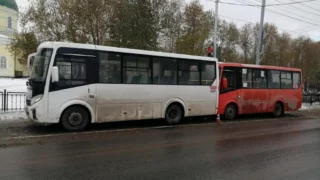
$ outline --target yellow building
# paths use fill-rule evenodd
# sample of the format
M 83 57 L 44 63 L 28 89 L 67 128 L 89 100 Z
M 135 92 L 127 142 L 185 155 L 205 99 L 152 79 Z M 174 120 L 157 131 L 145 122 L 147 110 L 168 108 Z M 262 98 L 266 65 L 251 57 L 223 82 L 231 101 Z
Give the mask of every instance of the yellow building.
M 15 0 L 0 0 L 0 77 L 12 77 L 27 76 L 27 69 L 20 65 L 20 64 L 11 53 L 10 54 L 7 48 L 8 43 L 13 34 L 13 33 L 17 31 L 18 21 L 18 8 Z

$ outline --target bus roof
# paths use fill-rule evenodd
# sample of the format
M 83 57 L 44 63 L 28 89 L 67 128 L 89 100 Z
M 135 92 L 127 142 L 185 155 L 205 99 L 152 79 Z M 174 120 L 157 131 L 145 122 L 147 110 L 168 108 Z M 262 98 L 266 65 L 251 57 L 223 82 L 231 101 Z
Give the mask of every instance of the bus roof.
M 57 48 L 55 49 L 62 47 L 73 48 L 90 49 L 103 51 L 116 52 L 133 54 L 146 55 L 162 57 L 179 58 L 196 60 L 211 61 L 217 61 L 217 59 L 215 58 L 203 56 L 197 56 L 181 54 L 171 53 L 153 51 L 141 50 L 136 49 L 122 48 L 107 46 L 103 46 L 88 44 L 73 43 L 65 42 L 57 42 L 51 41 L 49 42 L 45 42 L 39 45 L 38 49 L 45 48 Z
M 276 70 L 292 71 L 296 71 L 301 72 L 301 69 L 299 68 L 282 67 L 275 66 L 263 65 L 246 64 L 238 63 L 231 63 L 219 62 L 219 67 L 223 66 L 224 67 L 236 67 L 253 68 L 265 69 Z

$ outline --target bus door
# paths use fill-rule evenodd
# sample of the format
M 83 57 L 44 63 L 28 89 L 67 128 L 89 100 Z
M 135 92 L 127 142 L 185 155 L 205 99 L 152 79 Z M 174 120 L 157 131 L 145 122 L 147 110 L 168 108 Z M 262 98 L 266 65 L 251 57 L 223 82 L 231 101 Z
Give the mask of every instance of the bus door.
M 253 104 L 253 95 L 254 89 L 252 89 L 252 69 L 244 68 L 242 68 L 240 78 L 241 76 L 240 82 L 241 80 L 241 90 L 238 94 L 239 104 L 239 113 L 242 114 L 250 114 L 254 112 Z
M 252 103 L 253 113 L 263 113 L 268 112 L 268 92 L 267 87 L 268 89 L 267 80 L 267 71 L 262 69 L 253 69 L 253 80 L 252 87 L 254 91 L 252 93 Z
M 230 103 L 228 102 L 234 101 L 238 104 L 239 112 L 239 113 L 243 113 L 243 108 L 245 108 L 249 109 L 248 105 L 249 105 L 248 97 L 248 93 L 247 91 L 242 89 L 241 78 L 241 68 L 235 67 L 225 67 L 224 66 L 222 78 L 227 78 L 228 82 L 228 84 L 227 89 L 225 89 L 221 91 L 220 100 L 221 104 L 226 103 Z M 224 104 L 223 107 L 227 106 L 227 104 Z M 251 94 L 250 96 L 249 100 L 250 98 L 251 100 Z

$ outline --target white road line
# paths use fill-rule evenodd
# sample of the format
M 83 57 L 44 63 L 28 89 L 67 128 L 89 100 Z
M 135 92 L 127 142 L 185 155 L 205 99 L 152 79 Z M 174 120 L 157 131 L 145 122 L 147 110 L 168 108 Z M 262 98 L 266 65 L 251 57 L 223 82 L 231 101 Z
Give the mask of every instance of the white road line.
M 198 126 L 212 124 L 217 124 L 215 123 L 207 123 L 203 124 L 191 124 L 187 125 L 169 126 L 159 126 L 153 127 L 135 128 L 118 129 L 112 130 L 107 130 L 93 131 L 83 132 L 65 133 L 51 134 L 43 135 L 39 135 L 21 136 L 11 137 L 1 138 L 0 140 L 8 140 L 27 139 L 36 138 L 51 137 L 55 137 L 71 135 L 85 135 L 89 134 L 108 133 L 116 132 L 133 131 L 139 130 L 156 129 L 160 129 L 178 127 L 185 127 Z M 226 124 L 225 122 L 224 124 Z
M 186 127 L 199 126 L 216 125 L 220 125 L 214 121 L 214 122 L 205 123 L 195 124 L 189 124 L 173 126 L 170 125 L 166 126 L 147 127 L 139 128 L 130 128 L 110 130 L 90 131 L 84 132 L 64 133 L 49 134 L 43 135 L 35 135 L 21 136 L 9 137 L 1 138 L 0 140 L 12 140 L 31 139 L 49 137 L 56 137 L 72 135 L 86 135 L 90 134 L 107 133 L 117 132 L 132 131 L 142 130 L 155 129 L 160 129 L 178 127 Z M 276 120 L 282 120 L 280 119 L 263 119 L 259 120 L 252 120 L 240 121 L 222 122 L 221 125 L 234 124 L 241 123 L 254 122 L 258 122 Z
M 7 140 L 24 139 L 38 138 L 49 137 L 55 137 L 71 135 L 79 135 L 96 134 L 101 133 L 118 132 L 128 131 L 141 130 L 156 128 L 160 128 L 158 127 L 147 127 L 145 128 L 138 128 L 122 129 L 110 130 L 92 131 L 84 132 L 66 133 L 51 134 L 43 135 L 39 135 L 23 136 L 9 137 L 5 138 L 1 138 L 1 140 Z
M 313 118 L 318 118 L 320 117 L 314 116 L 308 116 L 306 117 Z

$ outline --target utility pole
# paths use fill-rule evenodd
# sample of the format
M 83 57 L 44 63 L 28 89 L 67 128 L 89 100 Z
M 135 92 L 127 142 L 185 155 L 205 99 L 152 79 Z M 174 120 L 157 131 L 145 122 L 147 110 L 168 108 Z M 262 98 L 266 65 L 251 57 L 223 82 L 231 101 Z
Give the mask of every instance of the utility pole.
M 262 58 L 260 58 L 262 51 L 262 47 L 263 31 L 264 20 L 265 8 L 266 0 L 262 0 L 262 5 L 261 14 L 260 25 L 258 39 L 258 43 L 256 57 L 256 64 L 259 65 L 260 63 L 260 59 Z
M 214 56 L 216 59 L 217 55 L 217 34 L 218 18 L 218 6 L 219 0 L 216 0 L 215 3 L 216 3 L 215 6 L 215 20 L 214 35 Z

